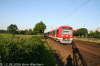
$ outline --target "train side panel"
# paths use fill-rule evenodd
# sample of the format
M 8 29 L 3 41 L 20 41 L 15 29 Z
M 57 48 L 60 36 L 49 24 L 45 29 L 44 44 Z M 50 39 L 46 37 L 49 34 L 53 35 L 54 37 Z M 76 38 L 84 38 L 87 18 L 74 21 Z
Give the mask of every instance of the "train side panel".
M 54 39 L 55 40 L 59 41 L 60 43 L 71 44 L 73 40 L 73 32 L 72 27 L 68 26 L 60 26 L 58 29 L 50 31 L 49 33 L 49 37 Z

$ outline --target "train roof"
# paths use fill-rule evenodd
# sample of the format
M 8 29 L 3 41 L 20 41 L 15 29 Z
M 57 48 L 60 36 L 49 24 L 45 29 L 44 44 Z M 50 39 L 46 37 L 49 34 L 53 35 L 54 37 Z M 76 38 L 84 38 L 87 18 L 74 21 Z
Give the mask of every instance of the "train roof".
M 70 26 L 68 26 L 64 25 L 66 26 L 61 26 L 58 28 L 71 28 L 72 30 L 72 27 Z
M 64 25 L 65 26 L 61 26 L 57 27 L 59 28 L 53 29 L 47 32 L 52 32 L 58 29 L 63 28 L 69 28 L 74 29 L 70 26 Z

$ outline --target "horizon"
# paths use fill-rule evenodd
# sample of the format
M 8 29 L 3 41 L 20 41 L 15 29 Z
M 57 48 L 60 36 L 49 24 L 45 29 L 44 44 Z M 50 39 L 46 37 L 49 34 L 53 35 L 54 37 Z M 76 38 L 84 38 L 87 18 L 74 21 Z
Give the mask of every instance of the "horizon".
M 100 2 L 99 0 L 47 0 L 49 1 L 45 0 L 0 0 L 0 29 L 5 29 L 11 24 L 16 24 L 20 30 L 30 29 L 34 29 L 33 28 L 37 22 L 42 21 L 46 24 L 48 29 L 52 29 L 52 27 L 55 28 L 59 26 L 66 25 L 73 26 L 71 27 L 78 28 L 82 28 L 84 27 L 90 30 L 94 30 L 95 29 L 100 28 L 100 9 L 99 5 L 100 6 L 99 2 Z

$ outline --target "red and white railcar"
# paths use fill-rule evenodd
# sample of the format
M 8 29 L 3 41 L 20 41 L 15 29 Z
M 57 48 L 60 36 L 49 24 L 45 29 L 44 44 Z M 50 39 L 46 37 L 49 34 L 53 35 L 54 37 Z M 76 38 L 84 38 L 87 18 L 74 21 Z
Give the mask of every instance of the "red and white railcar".
M 64 43 L 71 44 L 73 40 L 73 31 L 72 27 L 68 26 L 60 26 L 60 27 L 56 29 L 49 32 L 48 31 L 48 36 L 60 42 L 60 43 Z

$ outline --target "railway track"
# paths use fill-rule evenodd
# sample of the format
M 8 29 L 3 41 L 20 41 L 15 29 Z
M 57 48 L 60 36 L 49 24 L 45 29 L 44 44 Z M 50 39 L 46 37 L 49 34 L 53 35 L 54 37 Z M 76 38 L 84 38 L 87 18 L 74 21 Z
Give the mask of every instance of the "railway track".
M 74 41 L 73 41 L 72 45 L 68 45 L 67 43 L 67 45 L 63 44 L 61 44 L 58 42 L 52 39 L 49 39 L 47 40 L 50 47 L 54 50 L 57 55 L 58 56 L 60 57 L 56 57 L 60 59 L 59 61 L 63 64 L 61 65 L 62 64 L 59 65 L 59 62 L 58 65 L 58 66 L 62 66 L 62 65 L 65 66 L 87 66 L 87 64 L 79 50 L 79 48 L 77 48 L 77 47 Z

